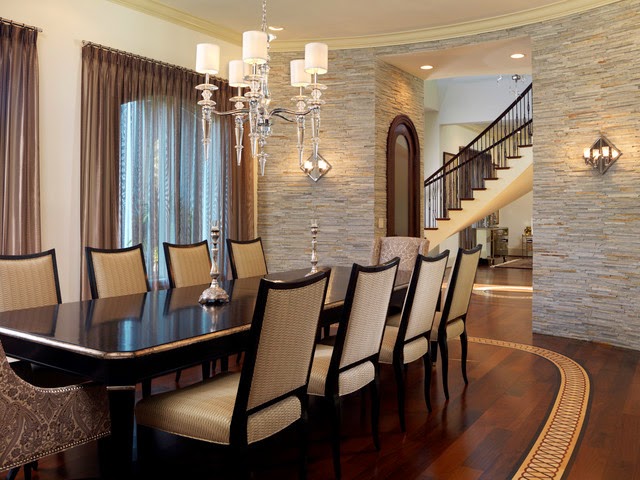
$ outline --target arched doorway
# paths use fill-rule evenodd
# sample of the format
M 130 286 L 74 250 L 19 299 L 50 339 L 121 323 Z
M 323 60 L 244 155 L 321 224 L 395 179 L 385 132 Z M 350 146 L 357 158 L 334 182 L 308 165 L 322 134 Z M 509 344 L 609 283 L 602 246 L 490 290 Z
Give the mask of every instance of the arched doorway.
M 420 151 L 418 134 L 414 125 L 410 118 L 405 115 L 398 115 L 393 120 L 388 131 L 387 144 L 387 236 L 405 236 L 420 237 L 419 202 L 420 196 Z

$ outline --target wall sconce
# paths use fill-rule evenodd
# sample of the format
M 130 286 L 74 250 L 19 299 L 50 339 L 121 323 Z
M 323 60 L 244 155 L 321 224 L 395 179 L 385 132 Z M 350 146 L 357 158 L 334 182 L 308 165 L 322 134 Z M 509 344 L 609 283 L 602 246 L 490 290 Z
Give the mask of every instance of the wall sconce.
M 332 167 L 330 163 L 322 157 L 319 153 L 315 152 L 304 162 L 300 164 L 300 169 L 306 174 L 315 182 L 316 182 L 329 171 Z
M 606 137 L 602 136 L 596 140 L 590 148 L 585 148 L 583 155 L 586 164 L 591 165 L 594 169 L 598 169 L 601 174 L 604 174 L 608 169 L 622 154 Z

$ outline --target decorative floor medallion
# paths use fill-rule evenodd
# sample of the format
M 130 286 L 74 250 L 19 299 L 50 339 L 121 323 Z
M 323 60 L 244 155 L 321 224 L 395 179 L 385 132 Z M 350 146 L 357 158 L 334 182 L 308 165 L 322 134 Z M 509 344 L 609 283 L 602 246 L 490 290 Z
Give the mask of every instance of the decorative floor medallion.
M 505 347 L 523 351 L 537 355 L 551 362 L 557 367 L 560 374 L 560 386 L 554 404 L 544 425 L 528 454 L 512 478 L 516 480 L 547 479 L 559 480 L 564 475 L 574 451 L 584 424 L 589 406 L 590 390 L 590 383 L 586 371 L 575 361 L 561 354 L 542 348 L 530 345 L 483 338 L 469 337 L 469 342 Z

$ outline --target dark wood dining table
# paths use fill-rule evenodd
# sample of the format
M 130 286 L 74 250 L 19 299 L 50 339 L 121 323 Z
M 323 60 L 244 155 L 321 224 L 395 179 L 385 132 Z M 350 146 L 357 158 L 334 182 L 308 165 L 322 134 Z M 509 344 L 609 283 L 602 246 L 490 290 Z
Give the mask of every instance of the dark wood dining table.
M 201 363 L 205 360 L 242 350 L 249 330 L 261 276 L 220 282 L 230 296 L 230 303 L 202 307 L 197 300 L 206 285 L 152 291 L 142 294 L 66 303 L 58 305 L 0 313 L 0 338 L 7 355 L 84 376 L 108 387 L 112 425 L 111 452 L 120 467 L 130 466 L 133 458 L 135 386 L 144 380 Z M 330 325 L 339 319 L 350 276 L 351 267 L 333 267 L 320 326 Z M 266 275 L 269 279 L 286 281 L 302 277 L 308 269 Z M 407 286 L 410 275 L 399 272 L 396 282 L 397 291 Z

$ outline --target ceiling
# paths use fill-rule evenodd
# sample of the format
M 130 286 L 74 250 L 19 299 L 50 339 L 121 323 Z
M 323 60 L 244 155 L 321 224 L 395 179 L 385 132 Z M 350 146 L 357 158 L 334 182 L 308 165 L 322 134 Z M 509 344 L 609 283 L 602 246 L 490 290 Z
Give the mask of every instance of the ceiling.
M 406 44 L 431 40 L 456 37 L 533 23 L 574 13 L 618 0 L 459 0 L 455 2 L 448 0 L 326 0 L 320 1 L 288 0 L 268 0 L 267 19 L 269 25 L 285 27 L 271 47 L 274 51 L 299 50 L 309 41 L 324 41 L 331 49 Z M 443 78 L 455 76 L 507 73 L 531 73 L 531 46 L 529 40 L 523 37 L 429 53 L 414 52 L 410 54 L 385 57 L 388 62 L 421 78 Z M 211 35 L 222 40 L 240 44 L 242 31 L 260 29 L 262 14 L 262 0 L 111 0 L 111 1 Z M 508 56 L 516 52 L 525 53 L 527 57 L 517 62 Z M 434 70 L 426 71 L 417 68 L 424 64 L 434 65 Z

